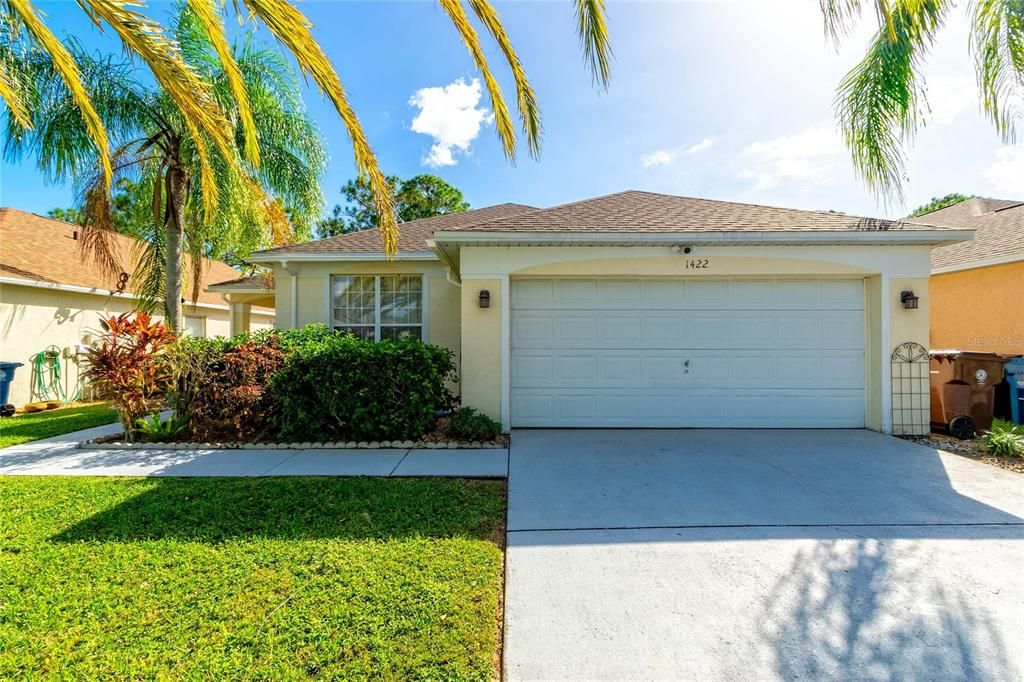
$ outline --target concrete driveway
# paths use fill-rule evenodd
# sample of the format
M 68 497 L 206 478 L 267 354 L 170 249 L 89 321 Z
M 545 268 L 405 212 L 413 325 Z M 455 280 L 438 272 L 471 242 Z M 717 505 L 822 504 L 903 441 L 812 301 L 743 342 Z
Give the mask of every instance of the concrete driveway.
M 1024 680 L 1024 476 L 867 431 L 532 430 L 515 432 L 510 457 L 505 653 L 506 679 L 949 679 Z

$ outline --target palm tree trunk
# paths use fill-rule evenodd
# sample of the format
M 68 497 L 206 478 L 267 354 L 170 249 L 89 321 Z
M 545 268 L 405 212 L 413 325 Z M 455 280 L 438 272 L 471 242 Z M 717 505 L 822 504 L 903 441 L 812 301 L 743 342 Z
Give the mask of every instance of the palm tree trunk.
M 168 326 L 177 334 L 181 331 L 183 322 L 182 295 L 182 245 L 186 184 L 186 171 L 178 165 L 172 164 L 168 169 L 166 174 L 167 206 L 165 214 L 166 270 L 166 306 Z

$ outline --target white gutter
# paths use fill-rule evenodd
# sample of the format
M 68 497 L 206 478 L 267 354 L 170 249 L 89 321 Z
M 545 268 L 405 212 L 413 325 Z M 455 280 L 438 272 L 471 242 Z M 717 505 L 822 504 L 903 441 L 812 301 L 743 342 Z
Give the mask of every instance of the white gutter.
M 112 298 L 132 300 L 139 300 L 143 298 L 131 292 L 118 292 L 105 289 L 93 288 L 83 286 L 23 279 L 0 275 L 0 284 L 5 284 L 39 289 L 100 296 L 107 298 Z M 186 301 L 185 305 L 190 307 L 225 311 L 230 311 L 230 306 L 208 303 Z M 257 314 L 265 314 L 257 310 Z
M 300 262 L 333 261 L 400 261 L 404 260 L 415 261 L 428 261 L 437 260 L 437 256 L 431 252 L 412 252 L 398 253 L 394 258 L 388 259 L 383 252 L 349 252 L 340 251 L 335 252 L 264 254 L 255 253 L 244 260 L 250 263 L 286 263 L 290 261 Z
M 791 245 L 812 244 L 841 244 L 860 245 L 889 243 L 912 244 L 929 244 L 968 241 L 974 237 L 974 230 L 961 229 L 944 230 L 806 231 L 789 230 L 712 232 L 536 232 L 514 231 L 503 232 L 487 231 L 439 231 L 434 234 L 434 244 L 481 245 L 491 244 L 500 245 L 543 244 L 558 245 L 616 245 L 626 243 L 642 246 L 692 245 L 777 244 Z
M 934 275 L 954 272 L 981 268 L 1024 261 L 1024 252 L 985 259 L 980 259 L 952 265 L 934 268 L 930 271 Z

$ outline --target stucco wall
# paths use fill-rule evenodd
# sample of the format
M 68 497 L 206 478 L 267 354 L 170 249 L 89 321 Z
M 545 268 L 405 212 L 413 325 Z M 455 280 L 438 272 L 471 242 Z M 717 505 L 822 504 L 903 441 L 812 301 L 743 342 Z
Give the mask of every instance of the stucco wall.
M 425 278 L 428 301 L 426 308 L 426 341 L 449 348 L 455 353 L 456 366 L 461 367 L 460 351 L 462 344 L 459 287 L 448 280 L 446 268 L 436 261 L 296 262 L 292 261 L 287 270 L 280 266 L 275 266 L 276 297 L 276 326 L 280 328 L 300 327 L 314 323 L 329 324 L 331 314 L 329 296 L 330 276 L 337 275 L 420 274 Z M 297 285 L 297 311 L 293 319 L 292 310 L 292 290 L 293 274 Z
M 100 333 L 100 318 L 135 310 L 135 301 L 131 299 L 7 284 L 0 286 L 0 359 L 25 363 L 16 372 L 9 399 L 17 408 L 39 397 L 31 394 L 31 357 L 51 345 L 62 349 L 94 340 Z M 206 336 L 228 335 L 230 326 L 227 310 L 185 305 L 185 315 L 206 317 Z M 78 366 L 74 358 L 62 357 L 63 377 L 66 392 L 70 394 L 78 381 Z M 254 327 L 271 325 L 273 319 L 263 314 L 253 316 Z
M 931 347 L 1014 354 L 1024 354 L 1024 261 L 935 275 L 931 279 L 932 298 L 931 313 Z

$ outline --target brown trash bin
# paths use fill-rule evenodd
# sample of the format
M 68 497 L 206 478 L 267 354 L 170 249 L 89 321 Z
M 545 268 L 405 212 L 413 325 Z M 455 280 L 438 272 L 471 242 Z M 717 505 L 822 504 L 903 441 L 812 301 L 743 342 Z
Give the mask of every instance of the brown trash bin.
M 971 418 L 976 432 L 986 431 L 991 427 L 996 385 L 1001 383 L 1005 358 L 994 353 L 973 352 L 954 350 L 940 350 L 930 352 L 931 419 L 933 426 L 949 427 L 954 418 L 965 415 Z

